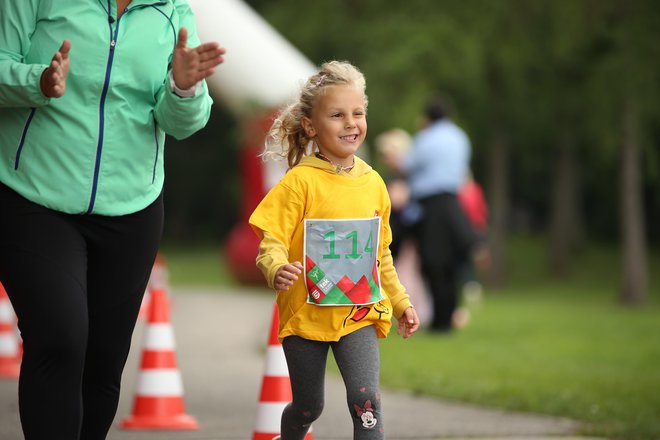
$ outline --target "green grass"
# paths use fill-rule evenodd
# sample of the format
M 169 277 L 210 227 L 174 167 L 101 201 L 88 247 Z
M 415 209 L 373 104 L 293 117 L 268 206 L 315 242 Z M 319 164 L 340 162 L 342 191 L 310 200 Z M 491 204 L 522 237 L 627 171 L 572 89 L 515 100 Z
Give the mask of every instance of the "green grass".
M 384 385 L 424 394 L 513 410 L 527 411 L 567 417 L 589 422 L 588 434 L 632 438 L 656 438 L 660 433 L 660 310 L 656 307 L 640 310 L 626 310 L 606 301 L 596 302 L 593 295 L 582 299 L 583 292 L 539 287 L 533 291 L 510 291 L 487 297 L 479 310 L 473 310 L 471 325 L 451 336 L 440 336 L 423 332 L 406 341 L 392 335 L 382 343 L 382 381 Z
M 582 252 L 569 279 L 561 282 L 549 279 L 545 272 L 543 242 L 529 238 L 510 242 L 508 288 L 495 292 L 486 291 L 480 307 L 471 307 L 472 321 L 466 328 L 449 336 L 440 336 L 423 331 L 406 341 L 392 335 L 382 343 L 382 381 L 385 386 L 411 390 L 416 393 L 507 409 L 567 417 L 587 422 L 585 434 L 630 439 L 657 439 L 660 435 L 660 306 L 658 273 L 653 275 L 649 302 L 642 308 L 625 308 L 617 300 L 619 264 L 615 249 L 601 247 Z M 650 262 L 651 268 L 660 266 L 656 255 Z
M 447 337 L 421 331 L 405 342 L 393 332 L 381 345 L 383 386 L 431 396 L 505 409 L 568 417 L 586 422 L 585 434 L 627 439 L 659 439 L 660 432 L 660 274 L 652 274 L 649 302 L 642 308 L 625 308 L 617 302 L 619 263 L 616 250 L 608 247 L 590 247 L 579 255 L 570 278 L 561 282 L 549 279 L 545 270 L 544 249 L 542 240 L 528 237 L 511 241 L 508 251 L 508 286 L 501 291 L 486 291 L 480 307 L 472 307 L 472 320 L 466 328 Z M 219 247 L 201 249 L 165 248 L 164 253 L 168 260 L 172 284 L 220 285 L 234 282 L 223 265 Z M 649 263 L 649 268 L 660 267 L 660 262 L 657 254 Z
M 221 244 L 186 245 L 165 244 L 161 247 L 160 253 L 166 259 L 170 283 L 174 285 L 197 286 L 224 286 L 236 284 L 225 262 Z

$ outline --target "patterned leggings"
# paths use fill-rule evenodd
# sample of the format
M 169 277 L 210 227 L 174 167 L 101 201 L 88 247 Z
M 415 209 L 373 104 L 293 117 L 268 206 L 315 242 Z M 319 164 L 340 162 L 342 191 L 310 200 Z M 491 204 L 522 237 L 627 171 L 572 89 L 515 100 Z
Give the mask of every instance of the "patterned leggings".
M 282 343 L 288 366 L 293 396 L 293 401 L 287 405 L 283 412 L 281 427 L 282 440 L 303 440 L 311 424 L 321 415 L 324 404 L 324 379 L 328 351 L 331 346 L 347 391 L 347 402 L 354 426 L 354 440 L 384 440 L 383 421 L 381 411 L 381 398 L 379 390 L 379 356 L 378 339 L 373 326 L 368 326 L 347 335 L 335 342 L 326 342 L 309 340 L 294 336 L 286 337 Z

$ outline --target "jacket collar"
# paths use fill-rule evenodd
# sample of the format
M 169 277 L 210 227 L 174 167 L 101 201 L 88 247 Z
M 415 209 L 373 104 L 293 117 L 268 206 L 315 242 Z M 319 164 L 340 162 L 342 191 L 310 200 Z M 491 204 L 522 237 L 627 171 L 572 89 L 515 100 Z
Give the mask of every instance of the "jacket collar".
M 170 0 L 132 0 L 128 6 L 129 10 L 130 9 L 137 6 L 148 6 L 165 5 L 173 2 Z M 111 14 L 111 11 L 116 10 L 116 2 L 113 0 L 98 0 L 98 1 L 106 12 L 106 13 Z

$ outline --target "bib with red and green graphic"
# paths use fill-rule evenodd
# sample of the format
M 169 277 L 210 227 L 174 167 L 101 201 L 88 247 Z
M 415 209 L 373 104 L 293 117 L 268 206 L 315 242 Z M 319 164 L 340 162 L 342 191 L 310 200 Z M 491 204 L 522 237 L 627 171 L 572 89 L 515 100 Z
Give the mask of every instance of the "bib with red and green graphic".
M 374 303 L 383 300 L 377 264 L 377 256 L 379 243 L 380 217 L 362 219 L 305 219 L 304 236 L 304 264 L 305 282 L 308 294 L 307 303 L 326 306 L 341 305 L 361 305 Z

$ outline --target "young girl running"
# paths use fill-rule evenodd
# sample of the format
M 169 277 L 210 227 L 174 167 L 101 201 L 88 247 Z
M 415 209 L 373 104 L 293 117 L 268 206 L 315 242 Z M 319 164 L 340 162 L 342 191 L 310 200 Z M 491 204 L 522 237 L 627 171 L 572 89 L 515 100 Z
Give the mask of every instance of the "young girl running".
M 379 174 L 355 154 L 365 139 L 367 129 L 366 114 L 367 102 L 365 79 L 361 72 L 349 63 L 334 61 L 325 64 L 304 85 L 297 101 L 282 109 L 268 133 L 265 155 L 287 157 L 289 170 L 280 182 L 272 188 L 252 214 L 250 224 L 261 239 L 257 265 L 263 272 L 270 287 L 276 289 L 280 323 L 279 332 L 289 370 L 293 399 L 283 411 L 281 425 L 281 440 L 303 440 L 312 422 L 320 416 L 324 403 L 324 380 L 328 348 L 332 350 L 346 387 L 348 404 L 354 427 L 354 439 L 367 440 L 384 439 L 384 434 L 379 387 L 379 357 L 378 338 L 384 338 L 390 331 L 392 315 L 398 320 L 398 333 L 407 338 L 419 328 L 419 319 L 396 273 L 389 247 L 392 239 L 389 221 L 391 205 L 385 185 Z

